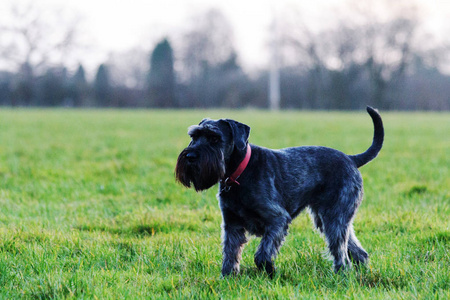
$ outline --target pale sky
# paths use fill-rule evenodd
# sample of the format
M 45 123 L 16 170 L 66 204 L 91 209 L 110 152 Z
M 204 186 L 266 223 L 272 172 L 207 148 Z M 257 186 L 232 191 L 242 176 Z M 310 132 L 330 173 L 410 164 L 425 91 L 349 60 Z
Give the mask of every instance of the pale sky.
M 267 63 L 267 51 L 265 46 L 268 38 L 268 30 L 274 15 L 274 11 L 298 10 L 306 18 L 305 22 L 315 22 L 319 25 L 325 23 L 344 0 L 225 0 L 104 0 L 35 0 L 33 4 L 47 8 L 56 7 L 75 12 L 82 18 L 82 31 L 83 43 L 89 44 L 89 50 L 83 57 L 82 63 L 98 64 L 107 57 L 108 53 L 125 51 L 131 48 L 140 47 L 150 51 L 157 41 L 166 35 L 170 37 L 175 35 L 183 30 L 194 15 L 209 8 L 219 8 L 230 22 L 233 28 L 235 44 L 242 61 L 248 67 L 264 67 Z M 417 0 L 426 27 L 436 32 L 442 37 L 450 35 L 450 0 Z M 8 7 L 11 2 L 19 3 L 27 0 L 2 0 L 0 4 L 0 12 Z

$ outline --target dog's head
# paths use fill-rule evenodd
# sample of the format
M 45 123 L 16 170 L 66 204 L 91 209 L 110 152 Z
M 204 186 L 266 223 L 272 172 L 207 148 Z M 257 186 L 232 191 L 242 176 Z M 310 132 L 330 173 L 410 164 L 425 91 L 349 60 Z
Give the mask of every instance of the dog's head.
M 234 160 L 238 160 L 246 150 L 247 143 L 251 127 L 233 120 L 227 119 L 214 120 L 208 119 L 204 119 L 197 125 L 189 126 L 188 133 L 191 138 L 190 144 L 180 154 L 178 158 L 175 173 L 176 179 L 186 187 L 191 187 L 191 182 L 197 191 L 205 190 L 216 184 L 222 179 L 224 179 L 226 174 L 233 171 L 227 169 L 234 166 Z

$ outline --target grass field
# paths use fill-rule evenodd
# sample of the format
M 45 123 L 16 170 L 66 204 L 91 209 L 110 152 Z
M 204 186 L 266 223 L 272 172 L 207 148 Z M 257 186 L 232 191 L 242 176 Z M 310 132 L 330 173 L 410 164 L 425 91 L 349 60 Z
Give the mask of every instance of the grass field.
M 313 229 L 308 215 L 304 212 L 293 222 L 289 234 L 276 262 L 278 270 L 273 280 L 255 269 L 252 258 L 260 239 L 252 238 L 245 248 L 239 276 L 221 279 L 220 213 L 215 196 L 217 188 L 198 194 L 175 183 L 173 172 L 177 155 L 188 144 L 187 127 L 206 117 L 227 117 L 243 121 L 252 127 L 250 142 L 272 148 L 300 145 L 321 145 L 336 148 L 350 154 L 360 153 L 370 145 L 373 131 L 370 117 L 364 112 L 350 113 L 316 112 L 211 111 L 22 110 L 2 109 L 0 113 L 0 298 L 31 298 L 42 299 L 65 298 L 132 299 L 153 298 L 229 298 L 384 299 L 450 299 L 450 113 L 382 113 L 386 131 L 385 145 L 378 158 L 368 165 L 361 168 L 365 184 L 365 198 L 355 220 L 355 232 L 372 259 L 367 267 L 338 275 L 333 274 L 331 261 L 324 259 L 325 242 Z

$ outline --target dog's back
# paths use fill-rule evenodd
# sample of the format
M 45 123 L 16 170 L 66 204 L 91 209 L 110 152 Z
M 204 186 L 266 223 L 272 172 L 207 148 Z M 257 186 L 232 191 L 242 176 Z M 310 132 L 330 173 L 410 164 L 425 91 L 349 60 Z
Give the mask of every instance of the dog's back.
M 255 182 L 260 183 L 259 190 L 279 191 L 279 194 L 271 196 L 272 201 L 281 202 L 292 218 L 296 217 L 306 206 L 332 205 L 338 201 L 342 190 L 357 189 L 362 189 L 362 178 L 358 168 L 375 158 L 382 147 L 384 135 L 383 125 L 379 114 L 371 107 L 366 108 L 372 118 L 374 125 L 374 136 L 372 144 L 365 152 L 357 155 L 349 155 L 332 148 L 317 146 L 310 146 L 294 147 L 277 150 L 273 150 L 258 146 L 252 145 L 252 158 L 250 162 L 254 166 L 241 176 L 242 186 L 246 186 L 246 181 Z
M 347 182 L 353 186 L 362 186 L 362 179 L 359 171 L 349 156 L 335 149 L 317 146 L 308 146 L 287 148 L 278 150 L 270 150 L 252 144 L 252 153 L 251 166 L 240 178 L 241 185 L 240 194 L 245 193 L 245 187 L 251 186 L 253 191 L 257 182 L 259 192 L 270 195 L 271 202 L 280 204 L 289 214 L 293 220 L 307 205 L 315 205 L 327 203 L 331 204 L 337 201 L 340 192 Z M 251 197 L 242 197 L 241 205 L 248 201 L 248 206 L 255 205 Z

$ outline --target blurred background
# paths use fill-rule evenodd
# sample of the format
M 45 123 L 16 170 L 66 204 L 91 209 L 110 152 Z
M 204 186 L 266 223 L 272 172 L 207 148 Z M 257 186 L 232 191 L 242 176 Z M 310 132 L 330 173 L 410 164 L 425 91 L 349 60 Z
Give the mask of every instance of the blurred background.
M 0 106 L 17 106 L 199 108 L 213 108 L 328 109 L 350 110 L 363 108 L 368 104 L 387 110 L 450 110 L 450 1 L 446 0 L 319 0 L 313 1 L 295 0 L 163 0 L 104 1 L 100 0 L 2 0 L 0 4 Z

